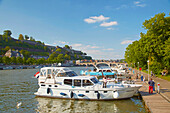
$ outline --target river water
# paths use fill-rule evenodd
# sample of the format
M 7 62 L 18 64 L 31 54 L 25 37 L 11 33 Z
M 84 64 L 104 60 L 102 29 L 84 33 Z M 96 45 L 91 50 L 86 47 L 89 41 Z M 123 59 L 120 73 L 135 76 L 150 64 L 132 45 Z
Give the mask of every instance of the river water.
M 105 113 L 145 113 L 147 112 L 144 106 L 142 101 L 137 97 L 135 97 L 128 99 L 123 100 L 103 101 L 85 101 L 75 100 L 57 99 L 43 98 L 35 97 L 34 93 L 37 91 L 38 87 L 37 80 L 34 76 L 34 74 L 40 69 L 22 69 L 20 70 L 0 70 L 0 113 L 36 113 L 34 112 L 43 113 L 61 113 L 66 112 L 64 113 L 73 112 L 85 112 L 94 113 L 98 112 Z M 80 70 L 86 70 L 91 69 L 90 67 L 86 68 L 84 67 L 71 67 L 71 69 L 75 71 L 78 75 L 80 72 Z M 16 103 L 20 103 L 21 101 L 21 104 L 18 108 Z

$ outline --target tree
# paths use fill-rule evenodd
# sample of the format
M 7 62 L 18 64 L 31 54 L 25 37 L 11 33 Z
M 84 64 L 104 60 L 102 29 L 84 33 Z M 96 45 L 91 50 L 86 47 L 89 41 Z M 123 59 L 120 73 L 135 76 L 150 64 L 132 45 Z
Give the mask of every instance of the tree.
M 10 64 L 11 62 L 9 61 L 11 61 L 9 57 L 3 56 L 2 58 L 2 62 L 6 64 Z
M 4 30 L 4 34 L 2 34 L 6 37 L 11 37 L 12 32 L 9 30 Z
M 27 35 L 25 35 L 25 40 L 28 40 L 29 38 L 29 36 Z
M 66 60 L 70 60 L 72 58 L 67 54 L 66 53 L 64 57 Z
M 18 39 L 20 40 L 24 40 L 24 38 L 22 34 L 20 34 Z
M 55 51 L 62 52 L 62 49 L 61 48 L 57 48 L 57 50 Z
M 16 60 L 17 64 L 22 64 L 23 63 L 23 59 L 21 57 L 17 57 Z
M 66 45 L 65 44 L 65 48 L 70 49 L 70 46 Z
M 11 48 L 8 46 L 7 46 L 5 47 L 5 51 L 7 51 Z
M 64 59 L 63 54 L 59 54 L 57 57 L 57 62 L 59 63 L 63 63 L 64 61 Z
M 16 61 L 16 57 L 12 56 L 14 57 L 11 57 L 11 63 L 12 63 L 16 64 L 17 62 Z

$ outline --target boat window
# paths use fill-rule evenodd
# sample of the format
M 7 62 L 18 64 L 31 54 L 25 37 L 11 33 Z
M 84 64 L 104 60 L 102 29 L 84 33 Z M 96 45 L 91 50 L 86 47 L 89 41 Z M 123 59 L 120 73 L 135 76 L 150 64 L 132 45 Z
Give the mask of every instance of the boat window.
M 46 86 L 43 84 L 41 84 L 41 86 Z
M 90 81 L 88 80 L 87 80 L 83 80 L 83 86 L 89 86 L 94 84 Z
M 46 76 L 46 70 L 41 70 L 40 76 L 41 75 L 42 76 Z
M 94 83 L 98 83 L 99 81 L 95 78 L 93 78 L 90 80 Z
M 89 91 L 86 91 L 86 93 L 89 93 Z
M 107 91 L 104 91 L 104 93 L 107 93 Z
M 81 86 L 81 79 L 74 79 L 74 86 Z
M 102 72 L 102 70 L 99 70 L 99 72 Z
M 66 75 L 70 77 L 79 76 L 73 71 L 69 71 L 71 72 L 66 72 Z
M 107 72 L 111 72 L 111 70 L 107 70 Z
M 95 91 L 95 93 L 98 93 L 98 91 Z
M 66 73 L 60 73 L 56 76 L 61 77 L 67 77 Z
M 73 86 L 72 85 L 72 79 L 65 79 L 64 82 L 64 84 L 69 85 Z

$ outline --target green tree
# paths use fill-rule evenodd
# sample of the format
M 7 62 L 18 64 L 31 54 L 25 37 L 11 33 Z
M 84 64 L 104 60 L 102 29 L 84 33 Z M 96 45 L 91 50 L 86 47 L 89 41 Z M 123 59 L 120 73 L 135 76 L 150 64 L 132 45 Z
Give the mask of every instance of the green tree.
M 5 56 L 2 57 L 2 62 L 6 64 L 10 64 L 11 62 L 10 58 Z
M 64 57 L 66 60 L 70 60 L 72 58 L 67 54 L 66 53 Z
M 5 51 L 7 51 L 11 48 L 8 46 L 7 46 L 5 47 Z
M 11 37 L 12 32 L 9 30 L 4 30 L 4 34 L 2 34 L 6 37 Z
M 25 35 L 25 40 L 28 40 L 29 38 L 29 36 L 27 35 Z
M 71 49 L 70 48 L 70 46 L 66 45 L 65 44 L 65 48 Z
M 57 50 L 55 51 L 62 52 L 62 49 L 61 48 L 57 48 Z
M 17 64 L 22 64 L 23 63 L 23 59 L 21 57 L 17 57 L 16 60 Z
M 16 61 L 16 57 L 12 56 L 14 57 L 11 57 L 11 63 L 12 63 L 16 64 L 17 62 Z
M 63 54 L 59 54 L 57 57 L 57 62 L 59 63 L 63 63 L 64 61 L 64 59 Z
M 18 39 L 20 40 L 24 40 L 24 38 L 22 34 L 20 34 Z

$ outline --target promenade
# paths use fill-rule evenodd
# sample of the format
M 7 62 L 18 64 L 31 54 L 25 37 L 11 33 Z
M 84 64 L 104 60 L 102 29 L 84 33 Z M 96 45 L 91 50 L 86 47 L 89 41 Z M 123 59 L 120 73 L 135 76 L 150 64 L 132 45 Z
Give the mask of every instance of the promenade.
M 170 82 L 166 80 L 161 79 L 156 77 L 152 77 L 152 78 L 156 84 L 155 85 L 155 90 L 153 94 L 150 94 L 148 93 L 149 89 L 148 81 L 142 82 L 141 81 L 140 76 L 136 81 L 137 84 L 141 84 L 143 85 L 139 90 L 139 91 L 144 102 L 148 110 L 152 113 L 170 113 Z M 157 93 L 157 83 L 160 83 L 160 94 Z M 143 72 L 140 73 L 144 75 L 146 79 L 148 78 L 148 74 Z M 135 69 L 134 70 L 136 74 L 139 71 Z M 135 80 L 135 75 L 133 77 Z

